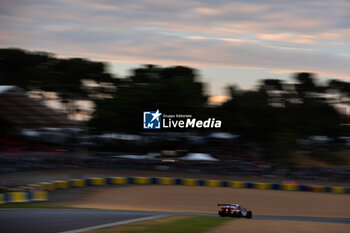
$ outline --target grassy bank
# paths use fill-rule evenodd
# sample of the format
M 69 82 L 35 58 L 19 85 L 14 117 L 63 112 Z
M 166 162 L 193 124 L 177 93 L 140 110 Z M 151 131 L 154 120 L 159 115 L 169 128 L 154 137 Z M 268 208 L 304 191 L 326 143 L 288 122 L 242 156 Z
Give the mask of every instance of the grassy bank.
M 229 219 L 225 218 L 200 216 L 191 217 L 178 216 L 176 217 L 169 217 L 157 219 L 135 223 L 123 225 L 91 231 L 85 233 L 198 233 L 203 232 L 219 225 Z

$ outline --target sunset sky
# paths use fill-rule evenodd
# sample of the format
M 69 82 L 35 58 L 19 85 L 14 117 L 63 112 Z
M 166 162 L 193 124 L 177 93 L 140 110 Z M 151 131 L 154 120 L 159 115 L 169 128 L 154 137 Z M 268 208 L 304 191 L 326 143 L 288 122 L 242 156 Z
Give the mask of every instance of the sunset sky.
M 258 79 L 267 78 L 280 78 L 288 80 L 292 73 L 300 71 L 315 72 L 323 80 L 334 78 L 350 78 L 350 0 L 296 0 L 292 1 L 284 0 L 238 0 L 234 1 L 222 0 L 213 1 L 171 0 L 130 0 L 126 1 L 110 0 L 0 0 L 0 48 L 17 47 L 25 49 L 51 52 L 63 57 L 80 57 L 109 62 L 111 71 L 118 75 L 126 75 L 129 69 L 141 64 L 178 65 L 192 66 L 199 69 L 203 81 L 209 82 L 208 92 L 213 95 L 224 95 L 223 87 L 229 84 L 237 84 L 243 88 L 252 88 Z

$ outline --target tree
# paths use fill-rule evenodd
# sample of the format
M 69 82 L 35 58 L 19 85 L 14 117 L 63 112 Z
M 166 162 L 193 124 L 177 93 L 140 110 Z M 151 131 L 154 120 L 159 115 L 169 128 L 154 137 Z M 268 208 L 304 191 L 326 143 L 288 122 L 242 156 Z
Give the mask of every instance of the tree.
M 80 58 L 62 59 L 56 58 L 53 54 L 41 52 L 30 52 L 18 49 L 0 49 L 0 85 L 16 85 L 28 91 L 37 90 L 55 92 L 59 97 L 61 102 L 65 105 L 68 112 L 72 112 L 76 111 L 75 100 L 90 100 L 103 94 L 110 94 L 114 92 L 114 89 L 109 87 L 115 87 L 119 81 L 106 71 L 106 64 L 99 62 L 95 62 Z M 95 87 L 87 87 L 83 85 L 83 80 L 90 80 L 96 83 Z
M 288 154 L 296 148 L 296 143 L 297 139 L 315 135 L 325 135 L 336 138 L 342 132 L 340 128 L 341 116 L 330 103 L 326 91 L 328 87 L 318 85 L 312 74 L 306 73 L 300 73 L 293 76 L 297 83 L 288 84 L 276 79 L 266 79 L 261 81 L 257 90 L 243 91 L 231 87 L 229 92 L 231 97 L 231 100 L 223 104 L 220 108 L 224 115 L 225 130 L 240 134 L 244 140 L 257 142 L 263 145 L 266 150 L 266 154 L 270 157 L 288 157 Z M 346 86 L 340 84 L 341 88 Z M 340 91 L 340 87 L 336 88 Z
M 149 65 L 144 67 L 133 70 L 132 74 L 129 78 L 130 82 L 125 86 L 118 89 L 113 99 L 107 99 L 99 101 L 95 112 L 90 124 L 95 127 L 102 130 L 112 130 L 128 132 L 136 132 L 142 130 L 142 117 L 143 111 L 157 110 L 158 109 L 169 114 L 184 113 L 190 113 L 196 116 L 202 116 L 202 111 L 207 102 L 207 98 L 203 93 L 203 84 L 196 80 L 196 71 L 190 68 L 177 66 L 178 67 L 167 67 L 163 68 Z

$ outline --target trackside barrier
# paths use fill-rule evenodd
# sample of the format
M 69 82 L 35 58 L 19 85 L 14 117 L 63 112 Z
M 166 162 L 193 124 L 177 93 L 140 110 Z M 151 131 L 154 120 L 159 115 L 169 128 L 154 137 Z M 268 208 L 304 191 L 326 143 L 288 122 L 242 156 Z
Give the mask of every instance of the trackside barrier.
M 345 193 L 345 191 L 346 191 L 344 187 L 331 187 L 331 192 L 334 193 Z M 347 191 L 350 192 L 350 190 Z
M 56 189 L 56 184 L 52 182 L 40 182 L 39 185 L 41 185 L 41 189 L 44 190 L 48 191 L 52 191 Z
M 134 179 L 134 183 L 137 184 L 151 184 L 151 178 L 147 177 L 135 177 Z
M 82 179 L 71 179 L 70 182 L 72 187 L 85 187 L 86 185 L 86 180 Z
M 11 203 L 22 203 L 27 202 L 42 201 L 46 201 L 48 200 L 48 196 L 47 191 L 23 191 L 21 192 L 13 192 L 1 193 L 0 196 L 0 204 Z
M 56 180 L 49 182 L 41 182 L 37 184 L 28 184 L 27 186 L 12 190 L 6 193 L 0 193 L 0 204 L 9 203 L 19 203 L 37 201 L 48 201 L 48 191 L 53 191 L 57 189 L 80 188 L 88 186 L 117 185 L 133 184 L 142 185 L 148 185 L 152 184 L 157 185 L 174 185 L 197 186 L 219 187 L 242 188 L 270 190 L 300 191 L 313 192 L 322 192 L 340 194 L 350 193 L 350 188 L 340 187 L 326 187 L 313 185 L 291 184 L 280 184 L 260 183 L 233 181 L 212 180 L 196 179 L 175 178 L 159 177 L 110 177 L 106 178 L 96 177 L 91 178 L 63 180 Z
M 209 180 L 188 179 L 180 178 L 153 177 L 152 177 L 110 177 L 112 178 L 107 178 L 105 183 L 112 184 L 148 184 L 171 185 L 199 186 L 220 187 L 243 188 L 270 190 L 300 191 L 316 192 L 341 193 L 350 193 L 350 188 L 338 187 L 327 187 L 310 185 L 294 184 L 282 184 L 260 183 L 233 181 Z
M 191 186 L 195 186 L 199 185 L 198 180 L 192 179 L 182 179 L 181 184 Z
M 128 183 L 128 179 L 125 177 L 112 177 L 112 184 L 126 184 Z
M 48 199 L 48 192 L 44 191 L 33 191 L 35 192 L 30 192 L 31 197 L 31 201 L 47 201 Z
M 105 185 L 107 183 L 106 178 L 102 178 L 94 177 L 92 178 L 88 178 L 87 181 L 88 181 L 88 185 L 98 186 L 103 185 Z
M 204 184 L 206 185 L 204 186 L 217 187 L 221 187 L 222 185 L 222 181 L 214 180 L 205 180 Z
M 5 200 L 5 194 L 1 193 L 0 194 L 0 204 L 2 204 L 6 203 Z
M 281 189 L 283 190 L 292 191 L 296 191 L 300 190 L 300 185 L 296 184 L 282 184 Z
M 272 190 L 299 191 L 317 192 L 340 193 L 350 193 L 350 188 L 338 187 L 328 187 L 308 185 L 296 184 L 281 184 L 261 183 L 247 182 L 233 181 L 211 180 L 192 179 L 178 178 L 156 177 L 116 177 L 100 178 L 94 177 L 96 178 L 89 178 L 85 179 L 85 185 L 82 179 L 77 179 L 71 180 L 73 187 L 83 187 L 86 185 L 92 186 L 101 185 L 114 185 L 131 184 L 146 185 L 150 184 L 167 185 L 174 185 L 197 186 L 220 187 L 243 188 L 255 189 Z
M 25 202 L 28 200 L 28 193 L 26 192 L 10 192 L 9 195 L 9 201 L 12 202 L 16 203 Z
M 56 184 L 56 188 L 59 189 L 65 189 L 69 188 L 69 183 L 68 181 L 60 180 L 55 180 L 52 182 Z
M 272 189 L 272 185 L 268 183 L 254 183 L 254 188 L 257 189 Z
M 166 185 L 174 185 L 175 183 L 175 179 L 171 178 L 157 178 L 158 181 L 157 184 Z
M 246 188 L 246 184 L 244 182 L 240 182 L 233 181 L 229 182 L 230 186 L 230 187 L 235 188 Z

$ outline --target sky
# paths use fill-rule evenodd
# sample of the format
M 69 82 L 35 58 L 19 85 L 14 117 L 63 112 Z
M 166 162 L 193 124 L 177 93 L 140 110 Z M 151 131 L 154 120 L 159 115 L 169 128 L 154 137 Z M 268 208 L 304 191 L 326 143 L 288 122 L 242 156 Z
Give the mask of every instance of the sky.
M 350 0 L 293 0 L 205 0 L 201 1 L 189 0 L 74 0 L 0 0 L 0 48 L 17 47 L 30 50 L 51 52 L 61 57 L 81 57 L 108 62 L 110 71 L 120 76 L 126 76 L 129 70 L 143 64 L 156 64 L 164 66 L 175 65 L 190 66 L 199 69 L 200 78 L 209 84 L 207 90 L 210 95 L 225 95 L 224 86 L 235 84 L 244 89 L 253 88 L 259 79 L 270 78 L 290 79 L 292 72 L 314 72 L 324 81 L 331 78 L 350 79 Z

